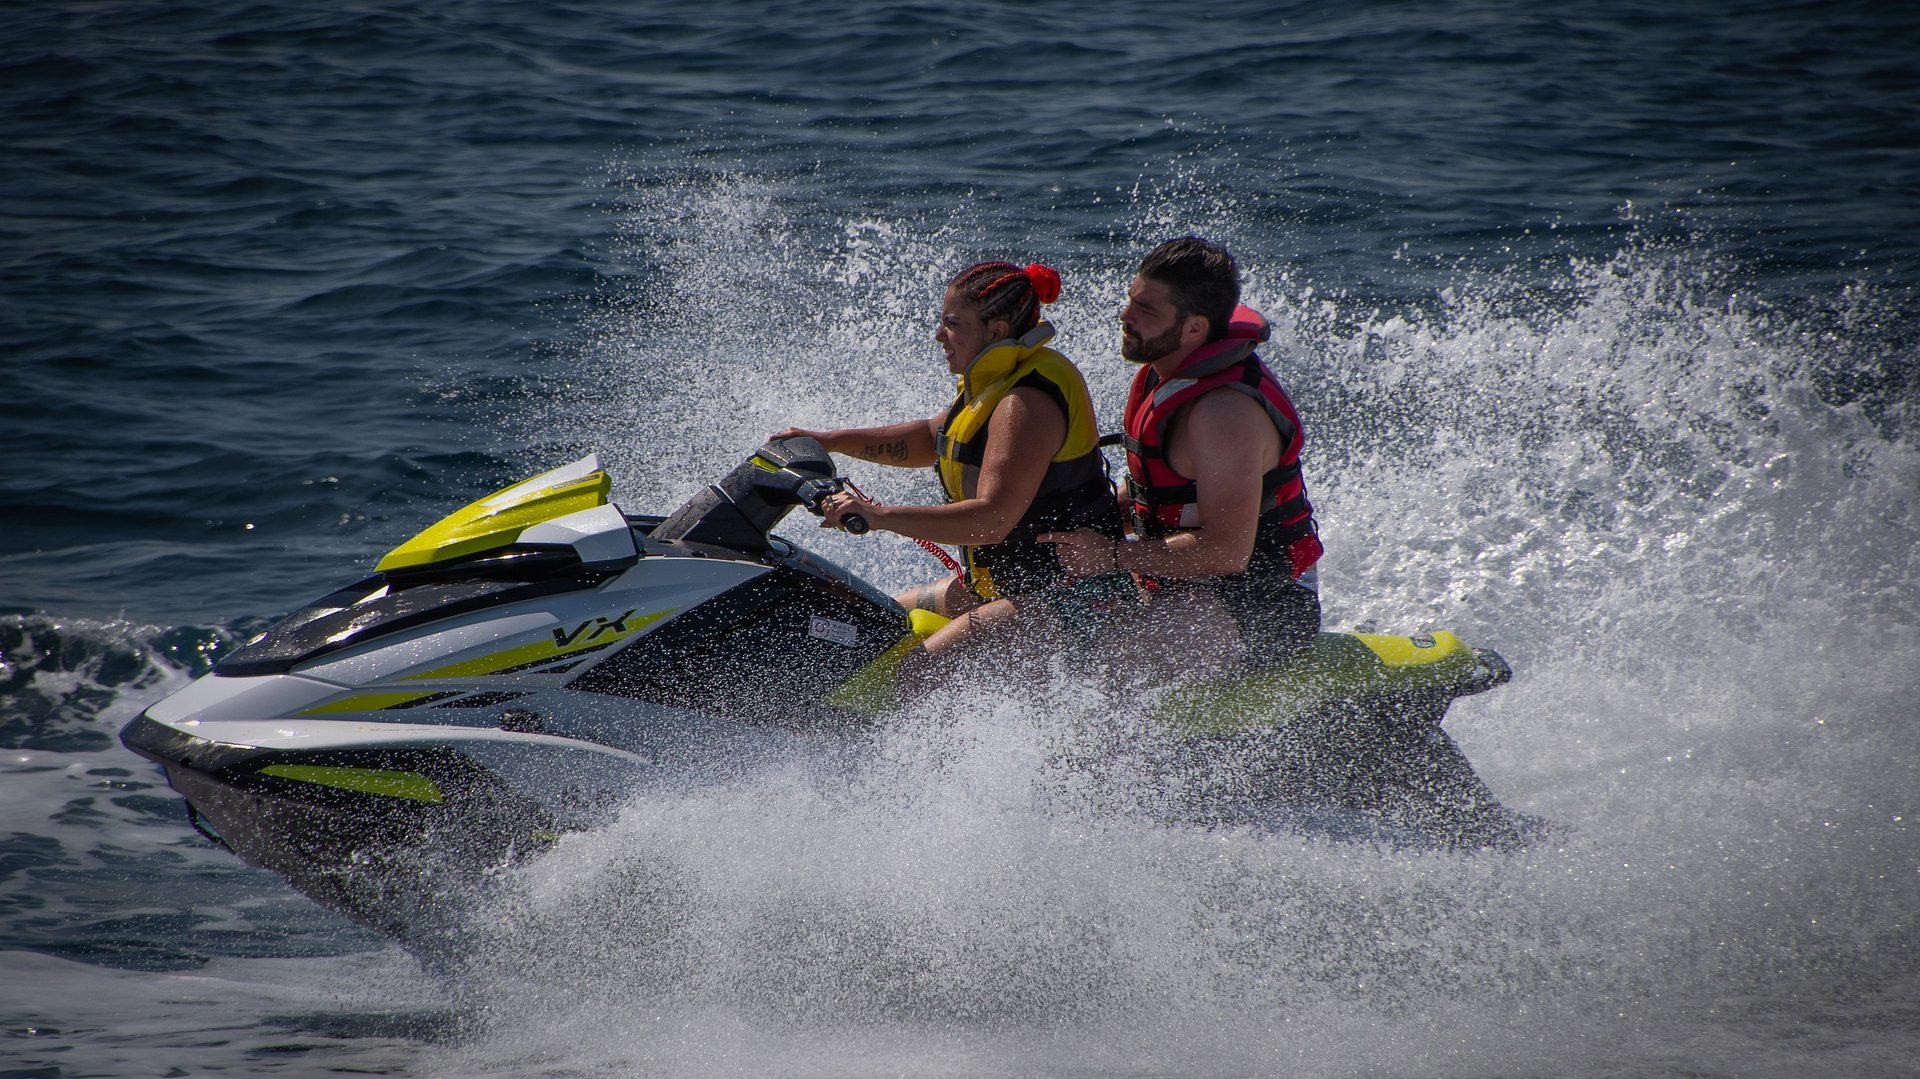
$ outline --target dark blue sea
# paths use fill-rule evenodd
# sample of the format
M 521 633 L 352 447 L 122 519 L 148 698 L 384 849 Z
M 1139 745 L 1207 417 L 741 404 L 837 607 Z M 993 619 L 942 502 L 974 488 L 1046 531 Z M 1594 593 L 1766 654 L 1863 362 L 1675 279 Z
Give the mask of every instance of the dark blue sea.
M 1897 2 L 1166 4 L 875 3 L 17 2 L 0 7 L 0 1013 L 0 1077 L 382 1074 L 448 1076 L 1902 1077 L 1920 1060 L 1920 57 L 1920 7 Z M 1270 834 L 1097 828 L 1033 795 L 1073 686 L 979 687 L 955 714 L 899 732 L 887 769 L 851 792 L 725 785 L 676 804 L 636 804 L 525 870 L 518 951 L 552 962 L 477 964 L 459 986 L 198 837 L 156 769 L 117 744 L 118 727 L 274 617 L 351 580 L 436 517 L 493 489 L 597 449 L 631 512 L 665 512 L 780 429 L 931 415 L 952 391 L 931 334 L 945 277 L 980 257 L 1049 262 L 1066 280 L 1051 316 L 1113 426 L 1125 391 L 1115 317 L 1140 255 L 1188 231 L 1232 246 L 1310 435 L 1305 467 L 1329 552 L 1320 573 L 1330 627 L 1449 628 L 1508 656 L 1515 682 L 1454 706 L 1447 727 L 1504 802 L 1556 822 L 1552 840 L 1513 854 L 1444 854 Z M 697 922 L 663 939 L 630 878 L 661 845 L 711 851 Z M 938 572 L 912 543 L 799 531 L 822 554 L 890 589 Z M 742 934 L 739 912 L 770 901 L 819 914 L 817 940 Z M 931 499 L 929 477 L 853 470 L 880 498 Z

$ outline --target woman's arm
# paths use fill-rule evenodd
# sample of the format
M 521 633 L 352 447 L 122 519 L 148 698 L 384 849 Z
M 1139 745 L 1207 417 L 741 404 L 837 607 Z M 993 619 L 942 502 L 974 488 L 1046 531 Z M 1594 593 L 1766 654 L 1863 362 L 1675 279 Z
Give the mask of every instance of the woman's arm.
M 791 427 L 776 434 L 770 438 L 812 437 L 830 452 L 871 462 L 906 467 L 926 467 L 934 463 L 936 453 L 935 434 L 947 415 L 945 411 L 929 419 L 905 421 L 889 425 L 821 431 Z
M 1024 387 L 1015 389 L 999 402 L 989 419 L 986 449 L 974 497 L 939 506 L 881 506 L 863 503 L 835 504 L 827 515 L 825 523 L 836 526 L 841 512 L 854 511 L 865 517 L 871 527 L 937 543 L 974 546 L 1000 542 L 1028 511 L 1054 455 L 1066 438 L 1066 420 L 1058 405 L 1042 390 Z M 933 462 L 930 444 L 927 463 Z

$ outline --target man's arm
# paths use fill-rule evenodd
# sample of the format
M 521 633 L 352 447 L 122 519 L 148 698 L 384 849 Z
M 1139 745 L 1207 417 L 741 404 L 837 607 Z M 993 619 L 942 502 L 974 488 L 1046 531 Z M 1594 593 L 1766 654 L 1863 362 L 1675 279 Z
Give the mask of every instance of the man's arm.
M 1193 477 L 1200 527 L 1161 538 L 1118 543 L 1092 532 L 1050 534 L 1040 538 L 1059 544 L 1062 559 L 1076 576 L 1092 575 L 1118 569 L 1167 578 L 1194 578 L 1239 573 L 1247 567 L 1256 537 L 1264 474 L 1278 464 L 1279 434 L 1261 404 L 1246 395 L 1221 388 L 1198 399 L 1176 421 L 1168 452 L 1169 463 L 1180 473 Z
M 1257 532 L 1263 476 L 1278 463 L 1279 435 L 1263 406 L 1247 395 L 1223 388 L 1195 400 L 1175 427 L 1168 449 L 1168 460 L 1175 470 L 1194 478 L 1200 529 L 1167 537 L 1168 567 L 1155 572 L 1162 576 L 1199 577 L 1243 572 L 1251 556 Z

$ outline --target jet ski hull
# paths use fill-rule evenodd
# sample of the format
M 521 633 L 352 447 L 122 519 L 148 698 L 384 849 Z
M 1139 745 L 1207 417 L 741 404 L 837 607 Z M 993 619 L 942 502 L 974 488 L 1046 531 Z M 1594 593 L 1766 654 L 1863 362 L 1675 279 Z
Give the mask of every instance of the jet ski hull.
M 171 786 L 184 797 L 195 828 L 252 865 L 272 871 L 319 904 L 425 952 L 434 949 L 433 937 L 454 930 L 445 920 L 493 869 L 548 848 L 566 827 L 553 813 L 465 755 L 447 746 L 317 753 L 281 752 L 191 737 L 143 715 L 121 732 L 124 744 L 162 765 Z

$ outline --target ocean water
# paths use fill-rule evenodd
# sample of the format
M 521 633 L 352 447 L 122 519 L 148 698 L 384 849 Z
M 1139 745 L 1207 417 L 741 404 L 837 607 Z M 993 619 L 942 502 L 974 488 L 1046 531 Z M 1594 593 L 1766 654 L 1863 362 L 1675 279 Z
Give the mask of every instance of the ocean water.
M 0 957 L 0 1077 L 362 1073 L 462 1076 L 1911 1076 L 1920 1041 L 1920 134 L 1920 14 L 1902 3 L 1210 5 L 1202 16 L 1131 2 L 1075 10 L 1014 4 L 10 4 L 0 14 Z M 1067 282 L 1050 314 L 1114 423 L 1126 384 L 1113 321 L 1140 254 L 1189 230 L 1234 247 L 1310 436 L 1306 470 L 1329 550 L 1321 575 L 1330 625 L 1453 629 L 1514 663 L 1513 684 L 1455 705 L 1447 727 L 1505 803 L 1556 822 L 1552 841 L 1507 856 L 1423 852 L 1085 817 L 1049 798 L 1048 751 L 1086 687 L 1059 671 L 1029 687 L 980 688 L 883 734 L 872 764 L 844 788 L 795 772 L 634 800 L 606 830 L 570 837 L 474 910 L 477 948 L 458 985 L 199 839 L 154 768 L 117 745 L 116 729 L 266 620 L 348 580 L 438 515 L 500 485 L 597 448 L 628 510 L 663 512 L 780 428 L 931 414 L 949 391 L 930 332 L 945 276 L 979 257 L 1048 261 Z M 784 530 L 888 589 L 938 571 L 911 543 L 813 532 Z M 854 472 L 886 500 L 930 498 L 927 476 Z

